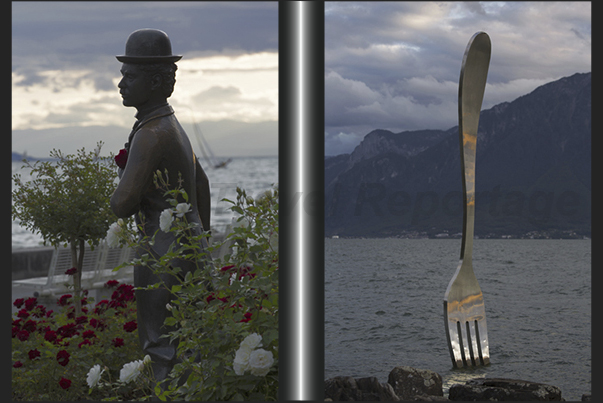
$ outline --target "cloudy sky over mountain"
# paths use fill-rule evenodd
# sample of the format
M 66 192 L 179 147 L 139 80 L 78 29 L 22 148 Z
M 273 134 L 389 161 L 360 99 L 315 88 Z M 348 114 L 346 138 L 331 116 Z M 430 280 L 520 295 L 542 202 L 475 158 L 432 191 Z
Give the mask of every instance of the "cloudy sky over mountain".
M 326 155 L 334 155 L 351 152 L 367 133 L 376 128 L 395 131 L 426 129 L 447 129 L 458 124 L 457 105 L 458 83 L 462 59 L 468 41 L 476 31 L 486 31 L 491 37 L 492 53 L 487 85 L 482 110 L 502 102 L 511 101 L 543 84 L 572 74 L 591 71 L 591 6 L 589 2 L 326 2 L 325 7 L 325 121 Z
M 124 53 L 126 40 L 130 33 L 139 28 L 156 28 L 167 32 L 171 39 L 173 52 L 184 56 L 178 64 L 175 91 L 169 100 L 185 130 L 194 138 L 192 120 L 196 121 L 216 154 L 223 156 L 276 155 L 278 144 L 278 4 L 273 2 L 12 2 L 12 149 L 16 152 L 26 151 L 29 155 L 45 157 L 53 147 L 70 153 L 83 147 L 92 150 L 100 139 L 104 141 L 103 154 L 118 151 L 126 140 L 133 123 L 136 110 L 122 105 L 117 85 L 121 77 L 120 64 L 114 56 Z

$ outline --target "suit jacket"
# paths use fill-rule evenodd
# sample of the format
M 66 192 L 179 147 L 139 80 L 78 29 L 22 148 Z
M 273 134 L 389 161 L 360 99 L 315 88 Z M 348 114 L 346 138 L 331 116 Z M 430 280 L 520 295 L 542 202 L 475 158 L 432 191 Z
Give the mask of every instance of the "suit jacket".
M 136 222 L 140 225 L 139 211 L 143 217 L 144 231 L 141 235 L 153 236 L 159 228 L 152 251 L 158 256 L 163 255 L 175 239 L 174 234 L 162 232 L 159 227 L 159 216 L 164 209 L 171 207 L 164 195 L 164 191 L 155 187 L 152 178 L 158 169 L 163 175 L 166 168 L 171 188 L 177 186 L 180 172 L 182 179 L 182 187 L 187 192 L 192 209 L 186 216 L 189 223 L 193 222 L 199 225 L 194 235 L 200 234 L 204 228 L 209 231 L 210 202 L 209 181 L 194 153 L 188 137 L 176 118 L 170 105 L 165 105 L 151 112 L 137 124 L 130 136 L 127 162 L 119 183 L 111 199 L 111 207 L 116 216 L 124 218 L 136 214 Z

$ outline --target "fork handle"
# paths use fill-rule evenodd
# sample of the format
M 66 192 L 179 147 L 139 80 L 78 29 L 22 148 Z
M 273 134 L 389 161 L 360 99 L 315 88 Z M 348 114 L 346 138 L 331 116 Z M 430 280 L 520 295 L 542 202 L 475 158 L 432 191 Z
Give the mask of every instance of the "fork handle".
M 490 59 L 491 45 L 489 36 L 484 32 L 477 32 L 470 40 L 464 54 L 459 83 L 459 125 L 460 155 L 462 175 L 463 199 L 463 232 L 460 259 L 471 261 L 472 255 L 474 228 L 475 200 L 475 167 L 476 143 L 479 119 L 485 88 Z

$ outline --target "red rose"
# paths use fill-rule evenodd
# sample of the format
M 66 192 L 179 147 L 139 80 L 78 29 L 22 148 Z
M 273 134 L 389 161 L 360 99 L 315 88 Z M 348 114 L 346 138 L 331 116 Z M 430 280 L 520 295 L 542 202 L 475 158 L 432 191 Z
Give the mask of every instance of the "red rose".
M 34 360 L 35 358 L 40 357 L 41 353 L 36 349 L 28 351 L 28 355 L 30 360 Z
M 124 346 L 124 340 L 121 338 L 116 338 L 112 340 L 114 347 L 119 347 Z
M 13 365 L 14 368 L 18 368 L 22 366 L 23 364 L 22 365 L 21 361 L 16 361 Z
M 243 322 L 246 323 L 250 321 L 252 316 L 252 313 L 250 312 L 246 312 L 244 315 L 244 319 L 243 319 L 239 322 Z
M 114 157 L 116 163 L 119 168 L 124 169 L 126 165 L 128 157 L 128 154 L 126 149 L 121 149 L 118 154 Z
M 137 329 L 137 324 L 135 321 L 132 321 L 125 323 L 123 327 L 126 332 L 132 332 Z
M 83 338 L 89 338 L 96 337 L 95 332 L 92 330 L 87 330 L 83 332 L 82 335 Z
M 13 303 L 14 306 L 18 308 L 20 308 L 24 303 L 24 299 L 22 298 L 17 298 L 19 299 L 15 299 L 15 301 Z
M 32 297 L 25 300 L 25 309 L 28 311 L 30 311 L 35 308 L 37 301 L 38 300 L 34 297 Z
M 29 336 L 29 332 L 26 330 L 21 330 L 17 333 L 17 337 L 20 341 L 24 341 L 28 340 Z
M 47 330 L 45 333 L 44 339 L 50 342 L 54 342 L 57 338 L 57 334 L 55 331 L 51 330 Z
M 58 301 L 58 305 L 63 306 L 69 305 L 68 304 L 71 297 L 72 299 L 72 295 L 70 294 L 65 294 L 61 296 Z
M 27 331 L 32 332 L 36 331 L 37 327 L 36 324 L 38 323 L 32 320 L 26 320 L 28 321 L 24 323 L 26 324 L 23 324 L 22 328 Z
M 75 267 L 73 267 L 65 271 L 65 274 L 68 275 L 73 275 L 77 273 L 77 268 Z
M 62 377 L 60 381 L 59 382 L 60 387 L 66 390 L 67 389 L 71 386 L 71 383 L 72 381 L 66 378 Z
M 65 350 L 62 350 L 57 353 L 57 360 L 60 365 L 65 366 L 69 363 L 70 354 Z
M 119 283 L 119 281 L 115 280 L 110 280 L 106 282 L 104 286 L 107 288 L 111 288 L 117 286 Z

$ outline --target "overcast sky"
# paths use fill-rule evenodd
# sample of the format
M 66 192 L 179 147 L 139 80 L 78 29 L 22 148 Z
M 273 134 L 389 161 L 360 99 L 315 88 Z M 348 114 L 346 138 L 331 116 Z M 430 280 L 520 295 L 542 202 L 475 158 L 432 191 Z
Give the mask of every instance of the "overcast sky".
M 482 109 L 487 109 L 501 102 L 511 101 L 550 81 L 591 70 L 591 6 L 589 2 L 326 2 L 325 7 L 325 121 L 326 155 L 334 155 L 351 152 L 367 133 L 377 128 L 395 131 L 429 129 L 448 129 L 458 124 L 458 83 L 463 55 L 469 39 L 477 31 L 487 31 L 492 41 L 492 52 L 488 78 Z
M 215 153 L 221 156 L 278 155 L 278 3 L 271 2 L 12 2 L 12 150 L 38 157 L 46 157 L 54 147 L 70 154 L 83 147 L 91 151 L 99 140 L 104 141 L 103 154 L 116 153 L 123 147 L 135 119 L 136 109 L 122 106 L 117 84 L 121 77 L 121 63 L 114 57 L 125 53 L 125 43 L 130 33 L 139 28 L 156 28 L 165 31 L 171 39 L 173 53 L 184 56 L 178 64 L 175 91 L 168 100 L 197 150 L 192 123 L 195 119 Z

